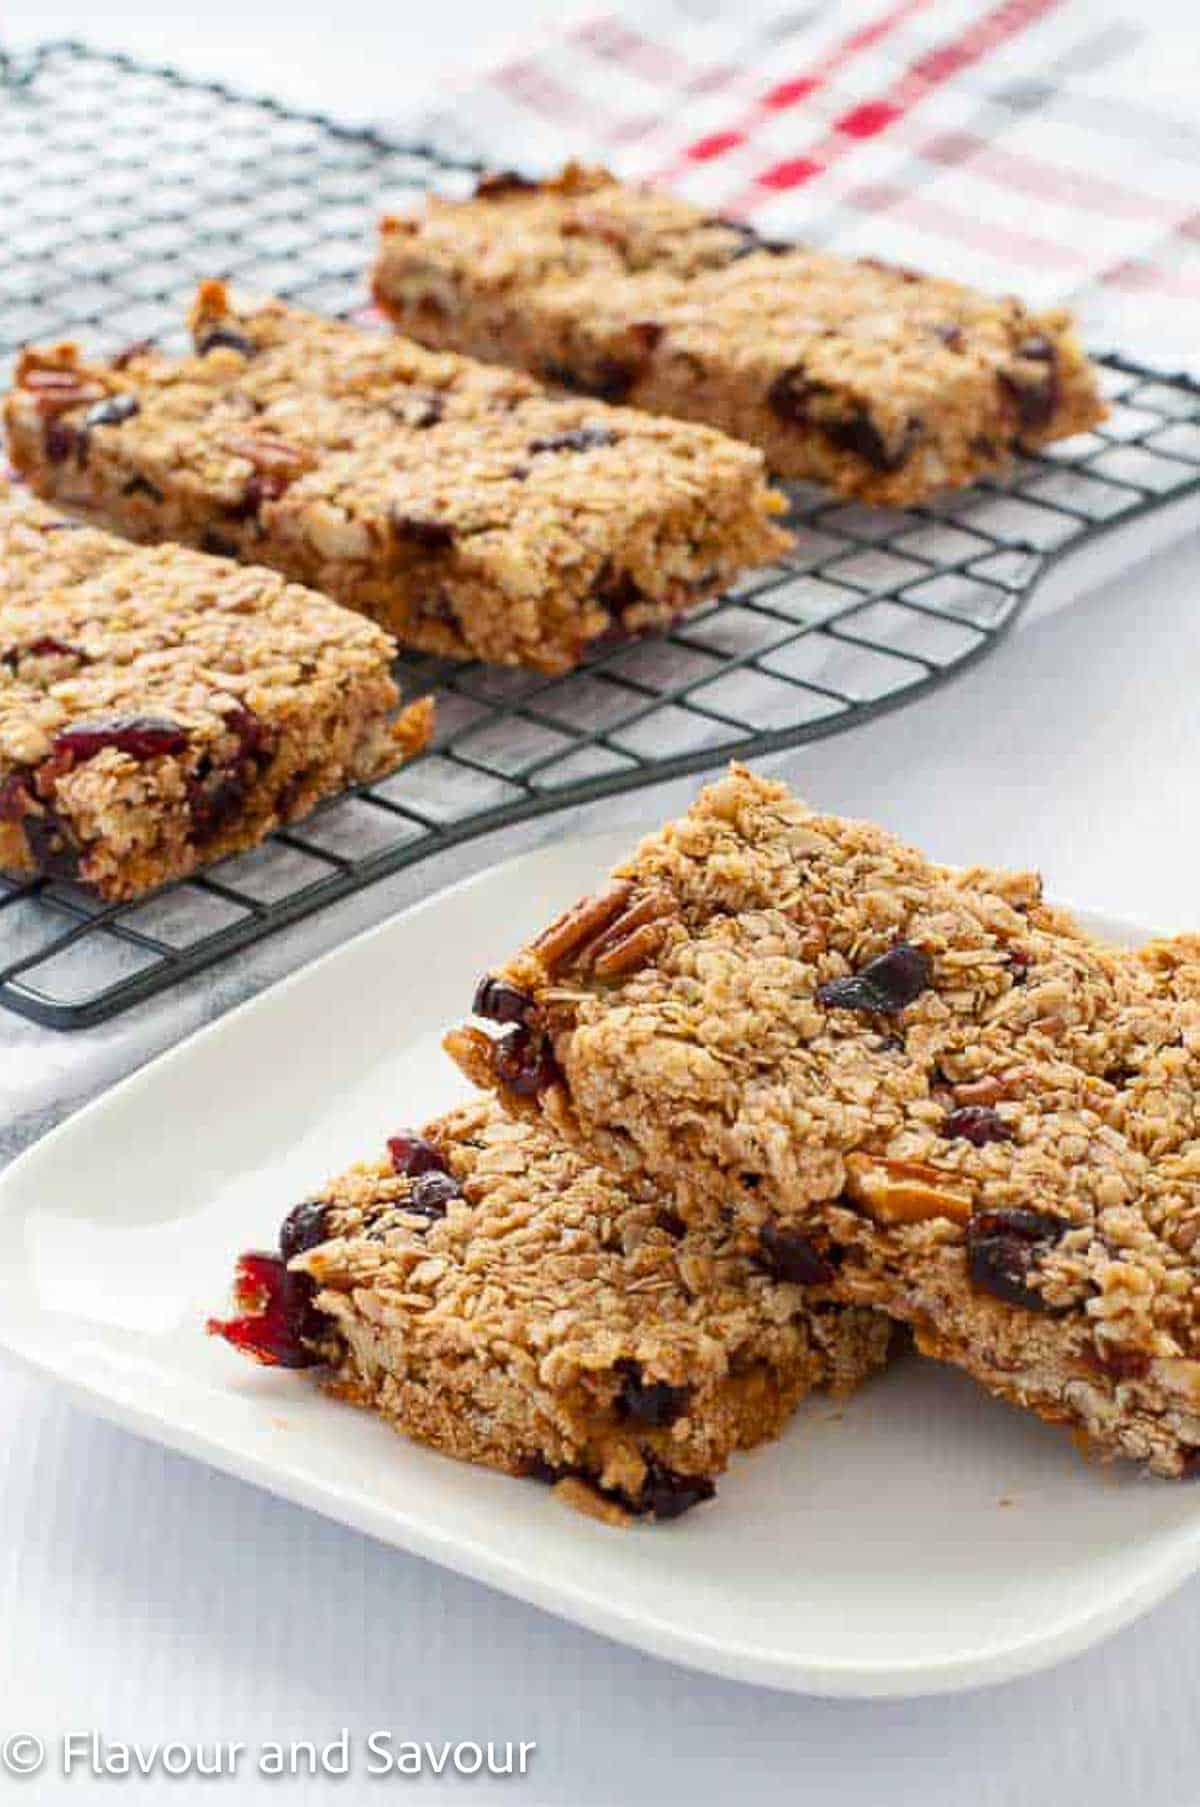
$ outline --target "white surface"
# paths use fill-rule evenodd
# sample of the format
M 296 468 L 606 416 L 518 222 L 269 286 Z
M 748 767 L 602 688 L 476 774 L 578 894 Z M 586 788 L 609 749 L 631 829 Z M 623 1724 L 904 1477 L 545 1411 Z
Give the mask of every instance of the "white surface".
M 467 1785 L 483 1798 L 507 1789 L 545 1807 L 706 1807 L 735 1798 L 821 1807 L 1015 1807 L 1051 1799 L 1083 1807 L 1195 1807 L 1200 1771 L 1200 1581 L 1091 1654 L 1041 1676 L 946 1701 L 826 1703 L 718 1681 L 633 1653 L 102 1424 L 8 1365 L 0 1373 L 7 1467 L 0 1495 L 0 1730 L 102 1727 L 111 1738 L 330 1738 L 344 1725 L 358 1744 L 373 1727 L 416 1738 L 535 1738 L 540 1751 L 524 1782 Z M 986 664 L 921 707 L 770 764 L 824 806 L 874 815 L 942 857 L 1043 866 L 1059 894 L 1097 900 L 1129 919 L 1195 926 L 1200 862 L 1194 827 L 1200 649 L 1200 546 L 1196 536 L 1107 589 L 1102 558 L 1092 593 L 1050 617 L 1041 612 Z M 49 0 L 4 15 L 10 36 L 85 34 L 338 111 L 421 93 L 438 69 L 563 8 L 447 0 L 434 11 L 346 0 L 331 30 L 328 11 L 304 4 L 193 10 L 123 4 L 96 9 Z M 26 1134 L 88 1093 L 91 1064 L 122 1069 L 305 957 L 467 870 L 582 827 L 653 822 L 685 802 L 688 784 L 608 803 L 475 846 L 379 889 L 145 1014 L 142 1055 L 115 1046 L 105 1031 L 68 1039 L 5 1023 L 1 1056 L 9 1069 L 41 1061 L 43 1098 L 20 1128 Z M 137 1800 L 371 1801 L 388 1798 L 358 1772 L 349 1783 L 125 1784 Z M 111 1803 L 120 1784 L 42 1779 L 23 1798 Z M 802 1540 L 775 1539 L 781 1577 L 813 1560 Z M 1178 30 L 1194 13 L 1162 0 L 1138 10 Z M 186 1133 L 177 1138 L 181 1167 L 204 1156 Z M 431 1784 L 423 1799 L 462 1797 L 464 1784 Z M 1175 73 L 1177 43 L 1166 43 L 1162 63 Z M 1196 29 L 1177 48 L 1195 58 Z
M 1200 1566 L 1200 1501 L 1192 1490 L 1087 1469 L 1065 1436 L 1005 1407 L 981 1406 L 975 1390 L 947 1372 L 911 1359 L 839 1409 L 812 1399 L 783 1438 L 723 1480 L 717 1504 L 674 1525 L 617 1532 L 566 1510 L 547 1493 L 423 1452 L 292 1375 L 259 1370 L 201 1332 L 206 1315 L 225 1298 L 237 1250 L 273 1246 L 279 1222 L 294 1201 L 318 1193 L 333 1169 L 382 1147 L 388 1134 L 454 1104 L 468 1089 L 439 1047 L 443 1027 L 461 1013 L 462 975 L 444 948 L 468 948 L 483 971 L 596 883 L 626 847 L 622 834 L 572 840 L 499 865 L 338 949 L 112 1089 L 27 1152 L 0 1179 L 0 1344 L 118 1422 L 390 1543 L 426 1556 L 641 1649 L 733 1678 L 809 1693 L 873 1698 L 956 1690 L 1035 1671 L 1082 1650 L 1131 1619 Z M 1134 945 L 1148 935 L 1093 916 L 1095 931 Z M 184 1123 L 199 1154 L 180 1169 L 175 1127 Z M 780 1543 L 804 1549 L 807 1558 L 780 1571 Z M 229 1112 L 227 1092 L 255 1097 L 253 1112 Z

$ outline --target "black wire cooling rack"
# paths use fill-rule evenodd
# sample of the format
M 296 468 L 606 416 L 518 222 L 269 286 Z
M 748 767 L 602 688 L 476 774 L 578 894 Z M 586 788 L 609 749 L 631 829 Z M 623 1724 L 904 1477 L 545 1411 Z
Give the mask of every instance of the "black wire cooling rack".
M 454 843 L 556 808 L 829 735 L 920 696 L 984 655 L 1011 625 L 1041 574 L 1068 549 L 1200 486 L 1200 385 L 1113 357 L 1101 360 L 1113 412 L 1103 429 L 1022 464 L 1010 477 L 905 513 L 849 506 L 807 489 L 793 493 L 794 553 L 663 635 L 604 651 L 576 673 L 556 678 L 408 656 L 399 667 L 407 695 L 437 690 L 440 723 L 434 749 L 393 777 L 343 796 L 262 846 L 136 904 L 106 908 L 65 883 L 0 881 L 0 1003 L 60 1029 L 97 1023 L 288 924 Z M 160 69 L 64 42 L 19 59 L 0 55 L 0 363 L 27 340 L 78 334 L 103 350 L 149 335 L 170 343 L 195 280 L 221 274 L 332 314 L 359 306 L 374 221 L 381 208 L 433 187 L 453 192 L 473 180 L 473 167 Z

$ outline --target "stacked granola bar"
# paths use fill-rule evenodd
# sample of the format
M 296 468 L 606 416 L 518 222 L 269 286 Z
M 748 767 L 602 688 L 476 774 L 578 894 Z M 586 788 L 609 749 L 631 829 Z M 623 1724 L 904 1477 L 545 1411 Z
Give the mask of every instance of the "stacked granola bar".
M 645 1515 L 668 1520 L 709 1498 L 730 1456 L 778 1434 L 797 1402 L 816 1386 L 846 1394 L 886 1360 L 890 1326 L 876 1313 L 813 1298 L 743 1255 L 721 1225 L 690 1231 L 650 1187 L 623 1189 L 540 1129 L 484 1100 L 390 1141 L 384 1157 L 353 1168 L 284 1218 L 277 1252 L 243 1256 L 237 1287 L 240 1315 L 209 1328 L 266 1363 L 317 1368 L 333 1391 L 442 1452 L 552 1484 L 571 1505 L 614 1522 Z
M 1099 943 L 1045 902 L 1032 875 L 942 869 L 879 828 L 814 813 L 778 785 L 736 768 L 676 823 L 647 839 L 605 888 L 566 913 L 477 989 L 475 1009 L 494 1029 L 462 1028 L 446 1044 L 471 1078 L 632 1187 L 656 1184 L 691 1232 L 721 1226 L 732 1247 L 818 1298 L 876 1307 L 911 1325 L 919 1349 L 962 1367 L 995 1393 L 1070 1427 L 1099 1455 L 1133 1457 L 1161 1475 L 1187 1475 L 1200 1465 L 1200 1063 L 1200 940 L 1186 936 L 1129 953 Z

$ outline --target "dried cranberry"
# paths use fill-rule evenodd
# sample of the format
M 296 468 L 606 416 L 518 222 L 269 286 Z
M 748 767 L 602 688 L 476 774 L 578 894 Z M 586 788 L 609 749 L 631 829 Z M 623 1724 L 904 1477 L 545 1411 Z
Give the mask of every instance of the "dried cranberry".
M 534 1096 L 554 1079 L 557 1068 L 547 1039 L 524 1027 L 515 1027 L 493 1044 L 493 1065 L 497 1078 L 512 1091 L 522 1096 Z
M 21 767 L 10 772 L 0 784 L 0 822 L 20 822 L 34 806 L 34 800 L 29 788 L 31 773 L 27 767 Z
M 1041 373 L 1031 374 L 1022 368 L 999 372 L 999 380 L 1004 392 L 1014 401 L 1021 430 L 1037 430 L 1048 425 L 1058 406 L 1060 391 L 1056 346 L 1043 335 L 1033 335 L 1016 346 L 1016 355 L 1023 360 L 1045 366 Z
M 278 1238 L 281 1257 L 286 1262 L 328 1240 L 327 1223 L 329 1207 L 327 1201 L 318 1198 L 306 1200 L 295 1206 L 283 1221 Z
M 220 1336 L 235 1347 L 267 1365 L 296 1369 L 314 1365 L 320 1359 L 307 1345 L 321 1337 L 325 1322 L 312 1306 L 315 1287 L 307 1275 L 290 1272 L 281 1258 L 263 1253 L 248 1253 L 239 1258 L 235 1294 L 240 1314 L 228 1320 L 208 1319 L 207 1333 Z
M 932 981 L 932 964 L 928 955 L 912 944 L 900 940 L 853 975 L 826 982 L 817 989 L 816 998 L 825 1007 L 898 1014 L 929 987 Z
M 15 671 L 20 662 L 27 657 L 39 658 L 55 656 L 72 657 L 86 662 L 86 656 L 79 648 L 49 635 L 41 636 L 22 646 L 9 647 L 0 657 L 0 664 L 7 666 L 10 671 Z
M 36 869 L 44 876 L 72 881 L 80 877 L 81 851 L 66 821 L 48 805 L 42 805 L 41 813 L 28 813 L 21 818 L 21 823 Z
M 814 1246 L 808 1238 L 798 1232 L 782 1230 L 768 1222 L 759 1230 L 759 1259 L 773 1279 L 801 1286 L 826 1284 L 834 1278 L 834 1267 Z
M 401 1210 L 427 1218 L 432 1222 L 444 1217 L 450 1203 L 463 1195 L 461 1185 L 453 1175 L 445 1171 L 430 1170 L 420 1173 L 412 1182 L 407 1195 L 398 1205 Z
M 429 1172 L 444 1172 L 447 1168 L 446 1159 L 433 1143 L 411 1131 L 403 1131 L 389 1139 L 387 1145 L 394 1173 L 413 1178 Z
M 638 373 L 635 368 L 617 359 L 601 358 L 587 370 L 569 366 L 553 360 L 543 363 L 543 373 L 547 380 L 571 392 L 585 394 L 610 403 L 619 403 L 629 395 Z
M 43 431 L 43 443 L 45 454 L 51 463 L 63 463 L 79 448 L 79 436 L 73 428 L 60 420 L 52 418 L 46 421 Z
M 962 326 L 956 323 L 935 323 L 932 328 L 934 334 L 950 351 L 959 352 L 964 349 L 965 337 Z
M 203 357 L 215 348 L 224 347 L 235 351 L 250 359 L 255 353 L 255 346 L 252 340 L 244 334 L 229 326 L 217 325 L 200 331 L 195 342 L 197 354 Z
M 618 435 L 610 429 L 594 425 L 585 425 L 554 435 L 532 440 L 527 448 L 530 453 L 570 451 L 583 452 L 618 444 Z
M 475 991 L 472 1008 L 474 1015 L 499 1023 L 524 1025 L 533 1008 L 534 1000 L 529 993 L 504 981 L 485 976 L 479 983 Z
M 656 1519 L 667 1520 L 678 1517 L 696 1505 L 712 1499 L 716 1491 L 715 1484 L 707 1477 L 682 1475 L 651 1458 L 647 1463 L 646 1475 L 641 1488 L 636 1496 L 600 1485 L 595 1475 L 582 1465 L 550 1463 L 539 1455 L 528 1458 L 523 1470 L 525 1476 L 552 1486 L 567 1478 L 582 1479 L 604 1498 L 635 1516 L 653 1515 Z
M 1052 1309 L 1030 1282 L 1043 1248 L 1059 1239 L 1070 1226 L 1067 1221 L 1052 1214 L 1028 1208 L 1004 1208 L 979 1213 L 972 1218 L 967 1229 L 967 1255 L 971 1284 L 1005 1301 L 1033 1310 L 1046 1311 Z
M 121 492 L 123 496 L 143 495 L 160 505 L 165 499 L 164 492 L 140 473 L 136 473 L 123 484 Z
M 912 417 L 895 445 L 888 443 L 864 406 L 851 398 L 839 396 L 826 384 L 810 378 L 803 363 L 792 364 L 777 375 L 767 391 L 767 405 L 776 416 L 787 423 L 814 427 L 837 449 L 851 452 L 881 474 L 899 470 L 924 431 L 920 422 Z M 839 412 L 813 411 L 809 403 L 834 397 Z
M 686 1226 L 681 1216 L 672 1209 L 664 1207 L 657 1212 L 654 1220 L 656 1227 L 675 1240 L 681 1239 L 686 1233 Z
M 662 1381 L 645 1382 L 641 1365 L 636 1360 L 621 1359 L 614 1366 L 623 1377 L 621 1386 L 616 1396 L 615 1405 L 618 1416 L 657 1428 L 669 1426 L 683 1414 L 690 1400 L 691 1388 L 686 1385 L 673 1385 Z
M 88 431 L 101 426 L 118 425 L 138 414 L 140 410 L 140 404 L 136 397 L 127 393 L 109 396 L 90 407 L 83 419 L 84 430 Z
M 648 1463 L 646 1478 L 633 1510 L 641 1514 L 649 1514 L 658 1520 L 665 1521 L 679 1517 L 698 1504 L 711 1500 L 716 1494 L 715 1484 L 706 1476 L 685 1476 L 653 1460 Z
M 994 1142 L 1008 1142 L 1013 1140 L 1013 1131 L 992 1106 L 968 1105 L 950 1111 L 943 1120 L 940 1133 L 946 1139 L 966 1139 L 978 1148 Z
M 237 557 L 238 548 L 233 540 L 210 529 L 204 532 L 201 542 L 201 549 L 211 555 L 233 559 Z
M 898 441 L 890 446 L 864 408 L 855 410 L 843 418 L 821 420 L 819 424 L 824 436 L 837 449 L 847 451 L 860 458 L 878 473 L 891 473 L 901 468 L 924 432 L 921 421 L 910 416 Z
M 597 603 L 605 609 L 615 622 L 620 623 L 628 612 L 639 603 L 645 600 L 645 593 L 628 572 L 614 572 L 610 562 L 605 560 L 593 583 L 593 594 Z
M 390 517 L 393 530 L 397 538 L 429 551 L 446 550 L 454 544 L 455 530 L 451 524 L 431 519 L 403 514 L 393 510 Z
M 55 738 L 53 748 L 55 754 L 69 756 L 72 762 L 84 761 L 110 747 L 138 761 L 184 752 L 188 744 L 188 732 L 178 724 L 165 718 L 146 716 L 113 716 L 74 724 L 62 730 Z

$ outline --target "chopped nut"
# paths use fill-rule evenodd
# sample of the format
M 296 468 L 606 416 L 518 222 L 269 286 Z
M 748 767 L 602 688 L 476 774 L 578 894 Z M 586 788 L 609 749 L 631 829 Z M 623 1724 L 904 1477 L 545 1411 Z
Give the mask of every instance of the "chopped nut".
M 552 975 L 566 959 L 599 932 L 609 927 L 632 897 L 633 887 L 628 881 L 619 881 L 598 895 L 584 898 L 559 916 L 531 945 L 532 951 L 538 955 L 548 974 Z
M 894 1160 L 853 1152 L 846 1157 L 847 1195 L 876 1221 L 884 1224 L 921 1222 L 942 1217 L 965 1226 L 971 1215 L 971 1197 L 956 1186 L 957 1177 L 923 1163 Z
M 636 928 L 592 960 L 592 970 L 598 978 L 610 978 L 620 976 L 635 970 L 649 960 L 661 945 L 666 933 L 665 926 L 657 922 L 647 922 Z
M 225 449 L 234 455 L 248 460 L 260 474 L 286 484 L 313 466 L 313 460 L 310 455 L 273 435 L 260 434 L 231 437 L 225 441 Z

